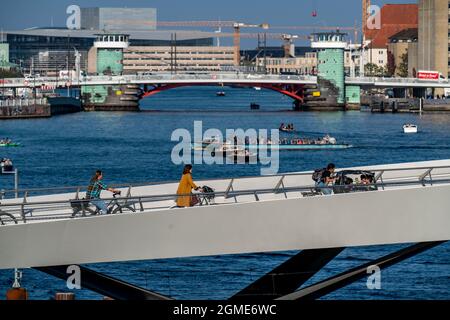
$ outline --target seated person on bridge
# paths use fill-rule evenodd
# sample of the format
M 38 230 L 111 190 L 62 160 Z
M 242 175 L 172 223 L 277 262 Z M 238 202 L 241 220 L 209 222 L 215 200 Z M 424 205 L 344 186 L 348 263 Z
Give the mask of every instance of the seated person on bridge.
M 371 184 L 371 180 L 369 176 L 365 174 L 364 174 L 360 176 L 361 180 L 361 184 L 363 185 L 367 185 Z
M 377 190 L 377 186 L 372 184 L 374 184 L 374 177 L 369 174 L 364 174 L 362 175 L 361 176 L 361 185 L 362 185 L 366 186 L 365 190 L 370 191 Z
M 330 163 L 327 167 L 327 168 L 322 171 L 319 179 L 316 183 L 316 187 L 325 195 L 329 195 L 333 194 L 333 190 L 331 186 L 333 185 L 336 179 L 333 175 L 335 171 L 336 166 L 332 163 Z
M 90 202 L 100 210 L 100 214 L 108 214 L 108 208 L 104 200 L 100 200 L 101 191 L 106 190 L 111 192 L 115 194 L 120 194 L 120 191 L 112 188 L 108 188 L 102 181 L 103 177 L 102 171 L 98 170 L 92 178 L 91 177 L 90 183 L 87 189 L 86 198 L 87 200 L 91 200 Z

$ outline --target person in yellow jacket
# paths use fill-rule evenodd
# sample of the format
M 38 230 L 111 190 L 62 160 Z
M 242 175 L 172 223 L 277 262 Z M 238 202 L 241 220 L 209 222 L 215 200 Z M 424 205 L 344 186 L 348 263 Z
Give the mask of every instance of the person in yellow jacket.
M 199 190 L 200 188 L 193 182 L 192 173 L 192 165 L 186 165 L 184 168 L 183 175 L 179 184 L 179 186 L 177 191 L 177 195 L 182 195 L 177 197 L 177 206 L 180 207 L 191 207 L 192 205 L 191 200 L 191 196 L 190 195 L 193 189 L 195 190 Z

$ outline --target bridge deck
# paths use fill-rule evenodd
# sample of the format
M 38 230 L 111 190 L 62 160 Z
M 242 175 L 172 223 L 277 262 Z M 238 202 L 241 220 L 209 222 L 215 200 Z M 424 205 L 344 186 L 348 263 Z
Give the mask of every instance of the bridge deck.
M 289 173 L 271 176 L 225 179 L 198 181 L 198 185 L 212 187 L 215 191 L 213 204 L 202 204 L 216 206 L 221 205 L 290 199 L 298 199 L 312 196 L 323 197 L 324 195 L 314 193 L 316 189 L 311 178 L 312 172 L 301 172 L 299 173 Z M 21 191 L 22 197 L 15 199 L 3 199 L 0 205 L 0 210 L 13 216 L 20 223 L 34 223 L 50 221 L 57 219 L 72 219 L 73 211 L 71 201 L 84 199 L 86 195 L 84 190 L 80 187 L 69 187 L 73 192 L 40 196 L 33 196 L 34 193 L 50 192 L 54 193 L 59 189 L 38 189 Z M 436 162 L 417 163 L 412 168 L 409 164 L 401 165 L 349 168 L 341 170 L 363 170 L 373 172 L 377 180 L 373 185 L 380 190 L 388 190 L 418 188 L 426 186 L 450 184 L 450 165 L 445 161 Z M 175 209 L 177 195 L 173 193 L 179 187 L 177 183 L 152 184 L 148 185 L 118 187 L 124 197 L 118 198 L 119 203 L 132 202 L 137 211 L 152 211 L 171 210 Z M 114 201 L 114 198 L 105 198 L 106 202 Z M 13 222 L 4 217 L 3 223 Z M 104 192 L 103 196 L 108 196 L 108 192 Z M 74 218 L 82 218 L 80 214 Z M 201 197 L 205 195 L 197 193 Z
M 114 76 L 93 76 L 81 77 L 77 79 L 64 79 L 52 77 L 28 78 L 18 78 L 1 80 L 0 86 L 3 88 L 44 87 L 65 87 L 69 85 L 73 87 L 86 86 L 111 85 L 133 85 L 189 84 L 208 84 L 212 85 L 223 84 L 227 85 L 240 84 L 248 85 L 267 84 L 274 84 L 313 85 L 317 85 L 317 76 L 304 75 L 275 75 L 251 73 L 235 73 L 217 72 L 215 73 L 183 74 L 157 73 L 145 76 L 132 75 Z M 390 78 L 368 77 L 347 77 L 345 81 L 346 85 L 356 85 L 364 87 L 383 87 L 387 88 L 391 87 L 404 88 L 450 88 L 450 83 L 448 79 L 434 80 L 424 80 L 413 78 Z
M 193 256 L 309 249 L 334 247 L 449 240 L 450 236 L 450 198 L 450 160 L 419 163 L 381 166 L 368 168 L 377 174 L 378 191 L 348 193 L 325 196 L 304 197 L 302 193 L 313 189 L 310 172 L 289 174 L 278 176 L 202 181 L 198 185 L 207 185 L 216 189 L 216 204 L 184 209 L 173 209 L 177 183 L 124 188 L 125 195 L 129 190 L 132 196 L 120 201 L 135 201 L 137 213 L 129 211 L 115 215 L 72 218 L 72 209 L 68 200 L 76 198 L 77 192 L 25 198 L 3 200 L 0 209 L 4 212 L 12 213 L 17 220 L 17 225 L 4 218 L 6 225 L 0 226 L 0 268 L 25 267 L 101 262 L 154 259 Z M 79 192 L 79 199 L 84 196 Z M 357 170 L 367 168 L 351 168 Z M 26 217 L 25 224 L 22 215 Z

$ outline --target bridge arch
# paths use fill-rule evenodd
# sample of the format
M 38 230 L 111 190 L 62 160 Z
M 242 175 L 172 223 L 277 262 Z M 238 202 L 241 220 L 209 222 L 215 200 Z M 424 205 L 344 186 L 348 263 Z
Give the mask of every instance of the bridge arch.
M 259 87 L 277 92 L 287 96 L 295 100 L 296 103 L 302 104 L 304 101 L 304 84 L 278 84 L 256 83 L 223 83 L 224 86 L 236 85 L 240 85 L 244 87 Z M 161 84 L 155 85 L 150 90 L 147 86 L 144 88 L 144 92 L 141 96 L 141 98 L 145 98 L 150 97 L 159 93 L 173 89 L 184 87 L 209 86 L 222 85 L 222 83 L 213 84 L 209 83 L 176 83 L 174 84 Z

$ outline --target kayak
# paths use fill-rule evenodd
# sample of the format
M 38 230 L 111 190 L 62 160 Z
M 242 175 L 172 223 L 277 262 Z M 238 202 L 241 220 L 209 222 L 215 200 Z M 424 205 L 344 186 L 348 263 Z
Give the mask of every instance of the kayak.
M 0 147 L 19 147 L 21 146 L 20 143 L 11 143 L 7 144 L 0 144 Z

